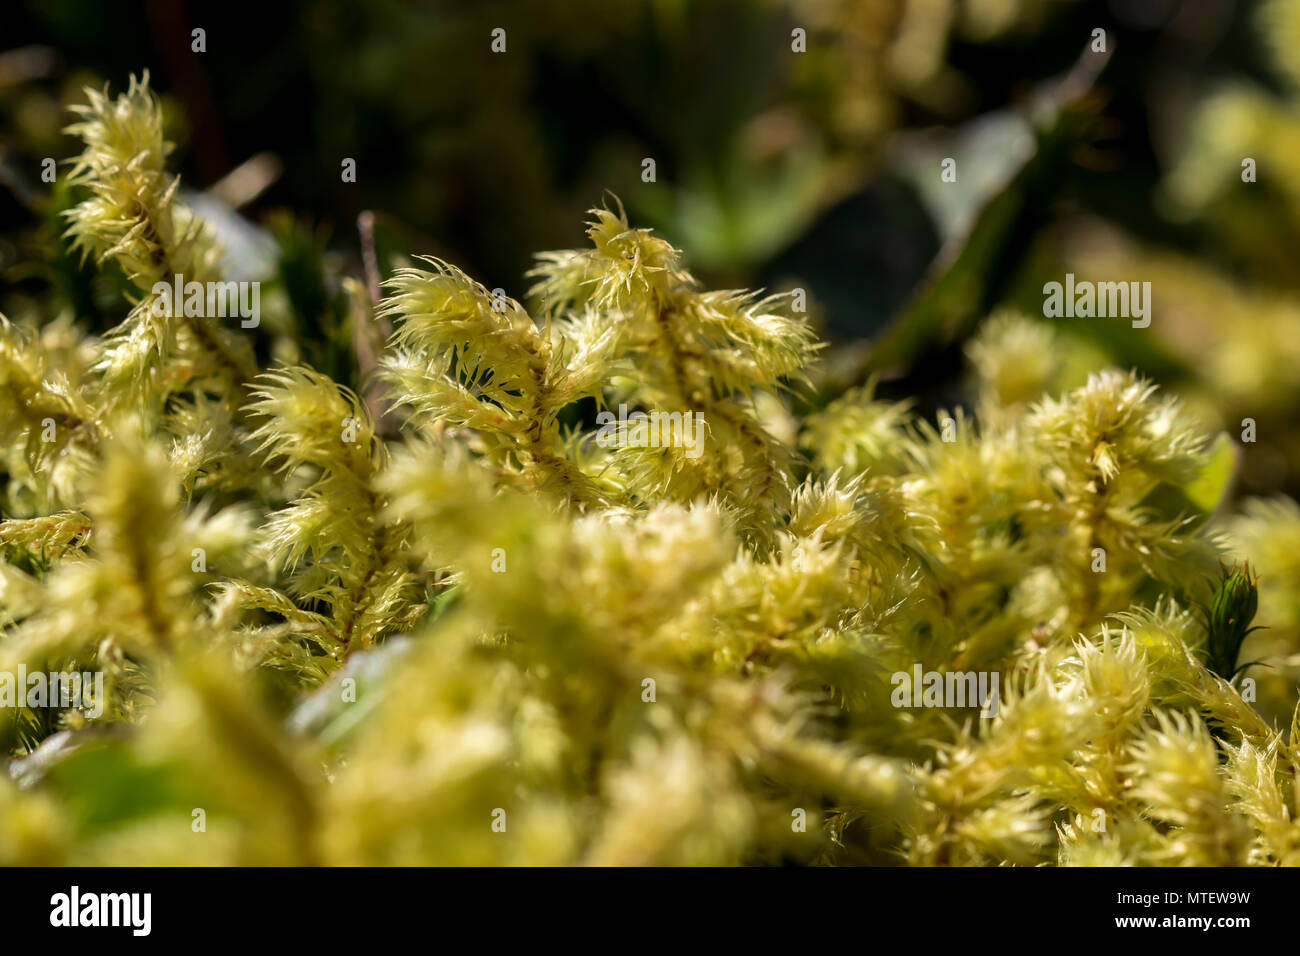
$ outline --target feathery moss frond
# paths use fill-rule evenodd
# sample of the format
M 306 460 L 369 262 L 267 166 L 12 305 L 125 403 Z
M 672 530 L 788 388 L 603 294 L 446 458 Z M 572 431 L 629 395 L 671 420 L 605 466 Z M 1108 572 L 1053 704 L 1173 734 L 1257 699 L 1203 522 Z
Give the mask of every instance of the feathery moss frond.
M 588 250 L 543 254 L 534 273 L 536 314 L 436 258 L 395 272 L 377 314 L 396 326 L 380 371 L 405 428 L 388 440 L 359 396 L 319 370 L 292 363 L 258 375 L 210 320 L 152 314 L 150 283 L 173 270 L 215 276 L 216 244 L 175 198 L 157 103 L 140 82 L 116 100 L 94 93 L 77 130 L 88 142 L 73 178 L 87 194 L 70 218 L 77 247 L 126 271 L 141 298 L 106 343 L 0 322 L 0 430 L 9 441 L 6 520 L 0 521 L 0 667 L 92 668 L 106 674 L 105 709 L 6 707 L 1 732 L 27 790 L 0 781 L 0 861 L 177 861 L 195 790 L 210 804 L 207 861 L 267 864 L 563 864 L 900 863 L 925 865 L 1270 864 L 1296 861 L 1296 709 L 1289 687 L 1258 703 L 1245 632 L 1255 614 L 1287 641 L 1300 620 L 1286 574 L 1298 523 L 1293 506 L 1253 504 L 1229 524 L 1232 544 L 1263 573 L 1215 590 L 1206 574 L 1227 552 L 1217 515 L 1184 512 L 1175 491 L 1205 473 L 1210 438 L 1181 407 L 1135 374 L 1101 369 L 1079 388 L 1059 392 L 1060 341 L 1026 319 L 999 317 L 970 347 L 979 401 L 926 419 L 861 387 L 800 418 L 785 402 L 818 349 L 808 325 L 759 293 L 702 290 L 672 245 L 608 209 L 594 211 Z M 171 781 L 154 812 L 80 829 L 63 789 L 109 768 L 141 787 L 156 774 Z

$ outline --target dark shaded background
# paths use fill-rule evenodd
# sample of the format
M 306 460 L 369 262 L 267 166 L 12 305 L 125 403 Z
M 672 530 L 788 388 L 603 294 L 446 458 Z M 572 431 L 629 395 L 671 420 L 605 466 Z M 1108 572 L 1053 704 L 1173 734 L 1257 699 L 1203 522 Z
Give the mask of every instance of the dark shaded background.
M 640 159 L 657 158 L 660 194 L 694 185 L 725 198 L 764 150 L 811 142 L 852 168 L 859 182 L 823 189 L 829 204 L 780 238 L 780 247 L 766 254 L 725 253 L 704 264 L 705 278 L 746 282 L 795 267 L 834 305 L 834 324 L 850 333 L 867 331 L 897 307 L 937 249 L 933 229 L 910 195 L 879 168 L 890 130 L 952 124 L 1022 101 L 1036 82 L 1063 73 L 1082 52 L 1093 26 L 1107 27 L 1117 50 L 1108 113 L 1123 122 L 1109 148 L 1123 153 L 1122 168 L 1061 185 L 1065 194 L 1139 229 L 1158 228 L 1143 200 L 1154 183 L 1146 89 L 1158 77 L 1171 84 L 1184 72 L 1243 70 L 1263 76 L 1245 4 L 1154 2 L 1103 4 L 1050 4 L 1052 16 L 1036 28 L 978 43 L 951 38 L 946 61 L 968 81 L 943 103 L 922 103 L 890 88 L 894 121 L 879 136 L 849 137 L 827 119 L 840 62 L 817 46 L 836 38 L 813 34 L 807 59 L 825 61 L 812 68 L 789 52 L 789 31 L 800 19 L 798 5 L 744 2 L 464 2 L 140 3 L 34 0 L 7 9 L 4 47 L 44 46 L 51 61 L 36 81 L 61 95 L 86 80 L 121 86 L 144 68 L 173 101 L 181 171 L 192 186 L 207 187 L 255 153 L 274 153 L 284 170 L 250 212 L 286 207 L 333 228 L 339 244 L 355 243 L 352 224 L 362 209 L 384 210 L 488 282 L 517 288 L 535 250 L 575 245 L 583 212 L 610 190 L 674 239 L 674 201 L 641 196 Z M 764 117 L 789 124 L 768 144 L 743 142 L 748 125 Z M 30 144 L 69 156 L 75 145 L 53 137 L 59 123 L 53 116 L 42 142 Z M 507 28 L 508 54 L 489 52 L 492 26 Z M 340 182 L 339 160 L 357 158 L 358 183 Z M 1167 28 L 1177 10 L 1198 29 L 1189 36 Z M 207 53 L 191 53 L 190 30 L 206 29 Z

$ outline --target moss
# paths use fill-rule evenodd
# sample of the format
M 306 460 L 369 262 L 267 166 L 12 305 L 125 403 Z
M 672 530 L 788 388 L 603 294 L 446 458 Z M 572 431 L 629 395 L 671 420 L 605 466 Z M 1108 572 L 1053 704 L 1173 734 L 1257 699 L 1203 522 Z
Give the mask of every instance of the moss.
M 156 279 L 221 280 L 219 250 L 202 223 L 177 201 L 153 97 L 141 81 L 117 99 L 95 92 L 82 112 L 70 235 L 78 249 L 124 271 L 139 292 L 122 324 L 102 339 L 3 324 L 0 383 L 9 519 L 0 524 L 0 669 L 103 670 L 109 699 L 102 715 L 0 711 L 23 787 L 0 777 L 0 862 L 507 864 L 911 863 L 915 865 L 1300 863 L 1296 806 L 1297 728 L 1275 729 L 1237 658 L 1257 607 L 1283 614 L 1294 595 L 1243 568 L 1210 577 L 1236 540 L 1266 563 L 1296 521 L 1270 522 L 1258 505 L 1224 525 L 1216 511 L 1227 481 L 1212 435 L 1138 374 L 1099 368 L 1078 388 L 1058 388 L 1061 342 L 1026 320 L 1004 314 L 971 346 L 977 409 L 920 418 L 908 403 L 877 402 L 869 385 L 799 420 L 787 397 L 805 384 L 820 346 L 784 298 L 701 289 L 673 247 L 609 207 L 592 211 L 589 249 L 542 254 L 529 307 L 488 290 L 447 262 L 423 259 L 393 272 L 371 324 L 396 328 L 378 365 L 387 395 L 374 405 L 306 365 L 257 368 L 243 333 L 217 317 L 160 315 L 149 303 Z M 589 413 L 611 407 L 703 418 L 702 448 L 671 431 L 646 442 L 630 416 L 600 442 Z

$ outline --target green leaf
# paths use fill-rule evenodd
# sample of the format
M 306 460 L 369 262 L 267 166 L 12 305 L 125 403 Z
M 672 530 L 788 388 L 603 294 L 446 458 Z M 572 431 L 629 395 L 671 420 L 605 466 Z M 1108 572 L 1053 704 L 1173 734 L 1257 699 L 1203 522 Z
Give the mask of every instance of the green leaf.
M 1207 515 L 1213 515 L 1227 499 L 1237 467 L 1239 454 L 1235 444 L 1226 432 L 1221 432 L 1215 439 L 1211 447 L 1206 465 L 1196 479 L 1183 488 L 1183 493 L 1198 512 Z
M 379 690 L 393 673 L 412 645 L 410 638 L 391 638 L 379 647 L 350 654 L 344 665 L 330 680 L 304 699 L 287 719 L 288 728 L 299 733 L 314 734 L 324 746 L 334 746 L 364 720 L 383 698 Z M 344 685 L 346 679 L 355 683 L 349 687 Z
M 187 817 L 201 795 L 176 766 L 166 763 L 144 762 L 126 739 L 94 731 L 57 733 L 25 760 L 18 776 L 23 786 L 38 786 L 44 791 L 54 793 L 70 808 L 72 816 L 86 830 L 111 828 L 127 821 L 156 815 L 171 810 Z
M 1228 497 L 1236 470 L 1239 453 L 1227 433 L 1223 432 L 1216 437 L 1207 455 L 1205 464 L 1196 478 L 1182 487 L 1161 483 L 1142 500 L 1142 507 L 1150 510 L 1166 520 L 1190 517 L 1192 528 L 1201 525 L 1218 510 Z

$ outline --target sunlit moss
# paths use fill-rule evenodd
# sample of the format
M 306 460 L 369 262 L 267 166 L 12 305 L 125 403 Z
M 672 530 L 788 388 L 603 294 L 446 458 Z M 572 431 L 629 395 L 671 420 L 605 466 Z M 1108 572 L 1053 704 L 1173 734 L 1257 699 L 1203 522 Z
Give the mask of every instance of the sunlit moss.
M 0 860 L 7 863 L 558 864 L 910 863 L 918 865 L 1266 864 L 1296 861 L 1296 727 L 1275 728 L 1213 627 L 1256 599 L 1251 577 L 1213 574 L 1228 545 L 1211 518 L 1228 480 L 1219 476 L 1210 502 L 1170 494 L 1213 474 L 1211 436 L 1176 402 L 1136 373 L 1100 368 L 1078 389 L 1052 390 L 1058 340 L 1022 319 L 1000 318 L 972 346 L 978 408 L 926 417 L 856 390 L 797 422 L 780 397 L 801 384 L 819 346 L 781 299 L 700 289 L 671 244 L 601 208 L 590 225 L 591 248 L 542 255 L 532 312 L 436 259 L 395 272 L 378 313 L 397 327 L 381 365 L 397 428 L 386 430 L 357 394 L 302 364 L 258 371 L 189 319 L 138 313 L 108 339 L 55 350 L 37 331 L 4 325 L 0 428 L 13 455 L 6 498 L 27 503 L 30 516 L 0 522 L 0 670 L 93 668 L 109 674 L 108 706 L 97 716 L 16 706 L 1 713 L 14 783 L 0 781 Z M 162 258 L 210 266 L 200 228 L 172 205 L 154 103 L 141 83 L 120 98 L 92 97 L 79 182 L 94 196 L 72 219 L 80 244 L 148 280 Z M 1294 514 L 1257 506 L 1233 527 L 1233 543 L 1260 568 L 1259 622 L 1295 626 L 1285 573 Z M 606 444 L 583 408 L 699 412 L 708 426 L 702 446 L 637 444 L 625 423 Z M 898 689 L 913 673 L 977 677 L 999 689 L 994 700 L 919 699 Z M 128 187 L 146 201 L 106 212 Z

